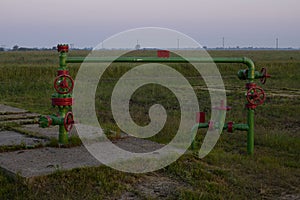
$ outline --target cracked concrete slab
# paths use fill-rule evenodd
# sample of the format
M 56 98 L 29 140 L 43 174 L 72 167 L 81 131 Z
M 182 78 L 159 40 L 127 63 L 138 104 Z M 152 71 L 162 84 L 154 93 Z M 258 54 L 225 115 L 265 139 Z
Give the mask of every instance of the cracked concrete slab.
M 24 113 L 28 112 L 27 110 L 13 107 L 1 104 L 0 105 L 0 114 L 16 113 Z
M 0 121 L 18 120 L 19 119 L 34 119 L 38 117 L 39 116 L 41 115 L 34 113 L 20 113 L 16 114 L 12 113 L 13 114 L 4 114 L 0 115 Z
M 59 148 L 49 147 L 39 148 L 27 150 L 19 150 L 17 151 L 0 153 L 0 167 L 9 174 L 13 176 L 17 174 L 25 178 L 29 178 L 39 176 L 47 175 L 52 173 L 58 170 L 70 170 L 76 168 L 86 167 L 93 166 L 98 166 L 102 164 L 89 153 L 87 149 L 83 146 L 77 146 L 79 147 L 65 148 Z M 114 144 L 128 151 L 137 152 L 148 152 L 153 151 L 162 147 L 162 145 L 157 143 L 141 139 L 128 137 L 120 140 L 114 141 Z
M 28 125 L 24 125 L 19 129 L 27 131 L 34 133 L 38 133 L 40 135 L 50 138 L 50 137 L 54 137 L 57 138 L 59 133 L 59 126 L 51 126 L 47 128 L 42 128 L 37 124 L 26 124 Z M 78 135 L 75 128 L 73 127 L 70 132 L 69 135 Z
M 49 147 L 39 148 L 27 150 L 21 150 L 10 152 L 0 153 L 0 164 L 1 168 L 9 174 L 14 175 L 18 174 L 25 178 L 29 178 L 39 176 L 47 175 L 52 173 L 58 170 L 70 170 L 76 168 L 96 166 L 103 165 L 97 159 L 92 156 L 84 146 L 78 146 L 80 147 L 64 148 L 59 148 Z M 132 138 L 128 137 L 114 142 L 118 146 L 126 150 L 134 152 L 149 152 L 162 147 L 162 145 L 149 141 L 140 139 Z
M 18 145 L 31 146 L 35 146 L 39 144 L 45 144 L 46 142 L 46 140 L 30 137 L 27 136 L 13 131 L 0 131 L 0 146 L 9 146 Z
M 52 173 L 58 170 L 67 170 L 75 168 L 85 167 L 90 166 L 98 166 L 102 164 L 97 160 L 82 146 L 78 147 L 70 148 L 52 148 L 48 147 L 28 150 L 21 150 L 12 152 L 0 153 L 0 165 L 2 169 L 10 174 L 18 174 L 23 177 L 28 178 L 39 176 L 47 175 Z

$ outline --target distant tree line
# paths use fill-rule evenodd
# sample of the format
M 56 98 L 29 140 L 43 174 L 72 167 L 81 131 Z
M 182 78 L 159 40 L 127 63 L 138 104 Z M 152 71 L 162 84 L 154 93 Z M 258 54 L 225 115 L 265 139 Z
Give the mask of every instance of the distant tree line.
M 19 47 L 18 45 L 14 45 L 11 49 L 3 48 L 5 47 L 0 47 L 0 52 L 3 51 L 37 51 L 52 50 L 56 50 L 57 48 L 58 47 L 54 46 L 51 48 L 35 48 L 37 47 L 33 48 L 23 47 Z
M 18 45 L 14 45 L 11 49 L 3 48 L 5 47 L 0 47 L 0 51 L 43 51 L 47 50 L 49 51 L 53 50 L 57 50 L 57 48 L 58 47 L 54 46 L 50 48 L 38 48 L 34 47 L 34 48 L 29 47 L 31 48 L 27 47 L 19 47 Z M 74 50 L 92 50 L 92 48 L 81 48 L 83 49 L 77 48 L 71 48 Z
M 11 50 L 12 51 L 33 51 L 48 50 L 56 50 L 56 47 L 50 48 L 35 48 L 37 47 L 33 48 L 23 47 L 19 47 L 18 45 L 14 45 Z

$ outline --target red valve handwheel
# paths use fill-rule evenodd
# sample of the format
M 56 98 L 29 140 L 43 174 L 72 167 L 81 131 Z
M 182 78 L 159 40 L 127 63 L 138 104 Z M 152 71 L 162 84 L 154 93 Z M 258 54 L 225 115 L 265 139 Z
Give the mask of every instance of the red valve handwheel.
M 267 69 L 266 68 L 262 68 L 261 70 L 261 74 L 263 75 L 260 79 L 261 83 L 264 84 L 266 83 L 267 78 L 268 78 L 272 77 L 267 73 Z
M 58 76 L 54 81 L 54 87 L 56 91 L 60 94 L 65 94 L 70 93 L 73 89 L 74 85 L 74 81 L 71 77 L 71 76 L 65 74 Z
M 248 102 L 249 102 L 249 104 L 256 106 L 260 105 L 264 103 L 266 97 L 265 93 L 263 89 L 257 86 L 253 87 L 251 87 L 247 92 L 247 93 L 246 97 Z
M 64 120 L 64 126 L 67 132 L 68 130 L 68 132 L 72 129 L 74 122 L 73 116 L 72 112 L 67 112 L 69 113 L 66 113 Z

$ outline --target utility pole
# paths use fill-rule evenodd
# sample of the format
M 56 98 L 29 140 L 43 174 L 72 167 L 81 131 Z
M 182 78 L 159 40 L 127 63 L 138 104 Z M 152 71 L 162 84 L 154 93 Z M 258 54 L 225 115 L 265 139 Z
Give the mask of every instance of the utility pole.
M 178 38 L 177 40 L 177 49 L 179 49 L 179 44 L 180 40 Z
M 141 46 L 139 43 L 139 40 L 137 40 L 137 43 L 135 47 L 136 50 L 139 50 Z

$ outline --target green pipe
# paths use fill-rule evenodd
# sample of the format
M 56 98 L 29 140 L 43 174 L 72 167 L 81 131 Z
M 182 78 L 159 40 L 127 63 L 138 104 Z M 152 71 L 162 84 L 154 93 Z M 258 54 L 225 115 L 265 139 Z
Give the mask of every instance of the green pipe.
M 39 119 L 39 126 L 43 128 L 46 128 L 50 126 L 51 125 L 63 125 L 64 121 L 64 118 L 58 117 L 60 116 L 53 115 L 50 115 L 46 116 L 41 116 Z
M 248 108 L 247 122 L 249 127 L 247 134 L 247 152 L 249 155 L 253 155 L 254 149 L 254 108 Z M 250 59 L 248 60 L 247 61 L 249 69 L 248 74 L 248 83 L 253 83 L 255 78 L 255 67 L 253 62 Z
M 233 130 L 248 131 L 249 129 L 249 125 L 247 124 L 234 124 L 233 126 Z
M 254 151 L 254 109 L 248 109 L 248 117 L 247 117 L 249 129 L 247 135 L 247 150 L 248 154 L 252 155 Z
M 60 124 L 59 125 L 59 144 L 63 144 L 64 145 L 68 144 L 68 133 L 66 129 L 65 128 L 64 123 Z M 67 61 L 66 63 L 67 57 L 67 53 L 63 51 L 61 51 L 59 57 L 59 64 L 60 66 L 58 70 L 67 70 Z M 64 106 L 59 106 L 59 115 L 64 119 L 67 112 L 68 112 L 68 108 Z
M 208 58 L 192 58 L 172 57 L 168 58 L 148 57 L 120 57 L 116 58 L 110 57 L 87 57 L 89 58 L 81 57 L 69 57 L 67 58 L 66 59 L 66 63 L 79 63 L 86 62 L 90 63 L 113 62 L 149 62 L 168 63 L 172 62 L 177 63 L 186 63 L 190 62 L 190 63 L 194 62 L 199 63 L 208 63 L 212 62 L 219 63 L 241 63 L 245 64 L 250 68 L 254 66 L 254 64 L 252 60 L 248 58 L 244 57 L 230 57 Z
M 68 139 L 68 134 L 67 129 L 66 131 L 63 121 L 60 125 L 59 123 L 59 144 L 63 144 L 64 145 L 68 144 L 69 140 Z M 66 114 L 68 110 L 68 108 L 64 106 L 59 106 L 59 114 L 62 119 L 64 119 Z
M 60 52 L 59 59 L 59 64 L 60 66 L 58 70 L 66 70 L 67 64 L 67 53 L 65 52 Z
M 250 127 L 249 128 L 248 124 L 233 124 L 233 130 L 248 131 Z M 196 127 L 197 129 L 202 128 L 208 128 L 209 126 L 209 124 L 207 123 L 197 123 L 199 124 L 195 124 L 192 129 L 192 131 L 195 131 Z M 223 131 L 224 130 L 228 128 L 228 124 L 226 122 L 223 127 Z M 214 129 L 218 129 L 219 125 L 216 124 L 214 127 Z
M 255 78 L 255 67 L 254 62 L 250 59 L 246 57 L 235 57 L 205 58 L 190 58 L 186 59 L 181 57 L 161 58 L 153 57 L 128 57 L 108 58 L 110 57 L 104 58 L 90 57 L 86 58 L 82 57 L 68 57 L 70 58 L 66 58 L 65 62 L 68 63 L 80 63 L 84 62 L 91 63 L 102 63 L 117 62 L 117 63 L 121 62 L 125 62 L 152 63 L 189 63 L 187 62 L 194 63 L 212 63 L 210 62 L 219 63 L 241 63 L 247 65 L 249 69 L 248 72 L 248 79 L 251 83 Z
M 249 128 L 248 124 L 233 124 L 233 131 L 237 130 L 244 131 L 249 131 L 250 127 Z M 200 128 L 208 128 L 209 126 L 209 124 L 207 123 L 200 123 L 196 124 L 192 127 L 191 132 L 192 133 Z M 193 140 L 194 136 L 194 135 L 191 134 L 191 138 L 192 142 L 191 147 L 192 150 L 195 149 L 195 140 Z M 223 127 L 223 131 L 224 130 L 228 129 L 228 125 L 226 122 Z M 221 125 L 217 125 L 213 127 L 216 129 L 219 129 L 217 128 Z M 248 152 L 250 155 L 249 151 Z
M 238 78 L 241 80 L 247 80 L 248 78 L 248 73 L 247 71 L 249 70 L 245 70 L 245 69 L 243 70 L 239 70 L 238 73 Z M 259 79 L 263 77 L 264 76 L 261 72 L 255 71 L 255 76 L 254 74 L 255 79 Z

